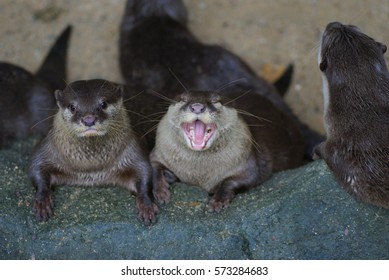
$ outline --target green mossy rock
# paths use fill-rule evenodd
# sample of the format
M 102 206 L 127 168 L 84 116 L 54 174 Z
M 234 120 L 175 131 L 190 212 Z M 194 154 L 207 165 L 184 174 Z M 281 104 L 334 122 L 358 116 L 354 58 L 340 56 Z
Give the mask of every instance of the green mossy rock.
M 263 185 L 238 196 L 229 208 L 217 214 L 206 212 L 208 195 L 200 189 L 182 184 L 172 185 L 172 203 L 161 207 L 158 223 L 148 228 L 138 221 L 135 212 L 135 198 L 119 187 L 108 187 L 94 188 L 61 186 L 54 189 L 55 216 L 45 223 L 38 222 L 32 211 L 34 190 L 26 175 L 27 159 L 37 141 L 31 140 L 14 143 L 10 149 L 0 150 L 0 259 L 7 259 L 389 259 L 389 211 L 357 201 L 340 187 L 323 161 L 314 162 L 297 169 L 278 173 Z

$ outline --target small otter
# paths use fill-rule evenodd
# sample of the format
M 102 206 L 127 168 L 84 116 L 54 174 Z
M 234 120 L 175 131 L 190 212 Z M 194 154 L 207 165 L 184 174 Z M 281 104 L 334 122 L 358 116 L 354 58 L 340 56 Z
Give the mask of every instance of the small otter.
M 93 186 L 108 184 L 114 184 L 122 186 L 136 194 L 138 216 L 147 226 L 155 221 L 158 208 L 153 202 L 151 193 L 152 185 L 152 171 L 147 156 L 130 125 L 130 121 L 123 103 L 123 91 L 122 87 L 104 80 L 96 79 L 97 80 L 77 81 L 70 84 L 62 91 L 58 90 L 54 92 L 59 109 L 54 119 L 53 127 L 32 155 L 29 164 L 29 176 L 36 190 L 34 208 L 39 219 L 46 220 L 53 214 L 53 205 L 51 195 L 51 186 L 55 184 L 71 184 Z
M 25 138 L 33 134 L 37 134 L 42 136 L 48 132 L 50 122 L 46 121 L 53 114 L 50 110 L 55 108 L 54 89 L 65 88 L 66 72 L 66 62 L 67 50 L 72 27 L 68 26 L 61 34 L 54 44 L 38 71 L 34 75 L 22 68 L 5 62 L 0 62 L 0 148 L 7 146 L 11 140 Z
M 247 93 L 229 100 L 225 97 L 214 92 L 192 91 L 180 95 L 178 101 L 170 105 L 167 112 L 158 125 L 155 147 L 150 156 L 151 163 L 153 167 L 154 195 L 162 203 L 166 203 L 171 199 L 166 174 L 171 178 L 175 177 L 183 182 L 200 186 L 209 193 L 213 194 L 208 207 L 210 211 L 218 211 L 227 207 L 238 192 L 245 191 L 266 181 L 273 172 L 296 167 L 302 163 L 304 146 L 302 137 L 297 126 L 287 115 L 276 108 L 270 101 L 263 97 L 252 93 Z
M 193 35 L 187 27 L 188 16 L 186 8 L 181 0 L 128 0 L 120 27 L 120 62 L 121 72 L 127 84 L 138 85 L 145 88 L 149 88 L 162 93 L 168 97 L 173 98 L 182 92 L 182 84 L 189 89 L 208 91 L 225 87 L 222 94 L 226 95 L 249 91 L 264 96 L 284 112 L 298 124 L 304 136 L 306 146 L 305 153 L 307 158 L 311 159 L 313 147 L 324 140 L 323 136 L 317 133 L 299 121 L 292 111 L 282 98 L 291 80 L 293 69 L 289 68 L 285 75 L 274 86 L 260 77 L 239 57 L 220 46 L 203 44 Z M 176 74 L 179 80 L 173 77 L 172 72 Z
M 368 202 L 389 209 L 389 75 L 384 57 L 387 47 L 364 34 L 357 27 L 349 25 L 344 25 L 338 22 L 328 24 L 322 36 L 321 45 L 318 56 L 320 69 L 322 72 L 324 104 L 324 120 L 327 136 L 327 140 L 316 147 L 314 151 L 316 158 L 323 158 L 329 167 L 347 191 Z

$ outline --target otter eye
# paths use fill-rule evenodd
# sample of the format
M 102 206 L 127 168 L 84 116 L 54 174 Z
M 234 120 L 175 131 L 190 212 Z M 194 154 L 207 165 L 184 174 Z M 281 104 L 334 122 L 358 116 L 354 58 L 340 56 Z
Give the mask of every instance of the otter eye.
M 211 103 L 215 104 L 216 103 L 220 103 L 221 102 L 220 99 L 221 98 L 215 97 L 211 99 Z
M 76 111 L 76 108 L 74 104 L 70 104 L 68 107 L 68 108 L 72 114 L 73 113 Z
M 326 60 L 324 60 L 320 63 L 319 67 L 321 71 L 325 71 L 327 68 L 327 64 Z
M 180 97 L 180 101 L 183 102 L 188 102 L 189 99 L 187 94 L 182 94 Z
M 106 102 L 105 101 L 101 101 L 100 104 L 99 103 L 101 109 L 105 110 L 107 107 L 108 106 Z

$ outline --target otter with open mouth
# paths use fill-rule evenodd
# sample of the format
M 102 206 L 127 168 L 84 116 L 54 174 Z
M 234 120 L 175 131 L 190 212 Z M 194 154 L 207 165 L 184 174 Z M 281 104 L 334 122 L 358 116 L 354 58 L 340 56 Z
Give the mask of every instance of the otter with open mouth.
M 356 26 L 344 25 L 338 22 L 334 22 L 327 25 L 322 37 L 318 58 L 323 81 L 324 113 L 324 122 L 327 136 L 327 140 L 317 146 L 314 150 L 316 158 L 323 158 L 342 185 L 348 192 L 365 201 L 389 209 L 389 75 L 384 57 L 387 47 L 361 32 Z
M 307 159 L 311 159 L 313 147 L 324 140 L 323 136 L 311 129 L 297 118 L 282 97 L 286 92 L 292 77 L 293 69 L 291 65 L 274 85 L 269 83 L 264 79 L 256 74 L 250 66 L 238 56 L 221 46 L 205 44 L 198 39 L 188 28 L 188 12 L 183 1 L 179 0 L 128 0 L 124 12 L 120 28 L 119 52 L 121 73 L 128 85 L 137 85 L 142 89 L 148 88 L 159 92 L 172 99 L 182 92 L 182 84 L 189 89 L 208 91 L 219 89 L 223 87 L 223 95 L 232 96 L 236 93 L 250 91 L 258 95 L 260 100 L 264 97 L 269 100 L 280 110 L 284 112 L 299 125 L 305 141 L 305 155 Z M 172 73 L 176 74 L 178 79 L 174 78 Z
M 53 204 L 51 196 L 51 186 L 61 184 L 92 186 L 112 184 L 121 186 L 136 194 L 136 205 L 138 212 L 138 217 L 147 225 L 154 223 L 159 210 L 152 197 L 152 169 L 146 152 L 131 127 L 129 118 L 123 103 L 123 88 L 115 84 L 104 80 L 96 79 L 97 80 L 77 81 L 70 84 L 62 91 L 58 89 L 55 94 L 59 110 L 55 116 L 52 128 L 47 136 L 38 146 L 36 150 L 32 155 L 29 164 L 29 176 L 36 190 L 34 208 L 39 219 L 46 220 L 53 215 Z
M 284 113 L 279 110 L 268 100 L 255 94 L 248 93 L 236 96 L 231 100 L 214 92 L 200 91 L 191 91 L 180 95 L 174 103 L 170 105 L 167 112 L 158 125 L 155 147 L 151 153 L 150 158 L 153 167 L 154 195 L 160 203 L 167 203 L 170 199 L 169 183 L 176 180 L 199 186 L 213 195 L 208 206 L 210 211 L 219 211 L 228 206 L 237 193 L 247 190 L 262 183 L 270 177 L 273 172 L 296 167 L 302 163 L 304 146 L 302 136 L 296 124 Z M 261 117 L 255 112 L 261 112 Z

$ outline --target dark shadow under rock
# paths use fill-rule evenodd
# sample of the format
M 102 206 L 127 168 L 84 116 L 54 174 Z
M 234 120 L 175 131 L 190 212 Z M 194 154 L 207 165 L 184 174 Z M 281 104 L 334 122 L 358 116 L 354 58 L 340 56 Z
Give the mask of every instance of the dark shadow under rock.
M 314 162 L 295 170 L 277 173 L 265 184 L 237 197 L 229 208 L 217 214 L 206 212 L 208 195 L 200 189 L 182 184 L 172 185 L 172 203 L 162 206 L 157 225 L 146 227 L 138 221 L 135 212 L 135 199 L 126 191 L 118 187 L 89 188 L 85 187 L 56 187 L 54 191 L 55 216 L 45 223 L 39 223 L 32 212 L 33 188 L 26 176 L 27 159 L 36 141 L 32 140 L 16 143 L 9 149 L 0 151 L 0 258 L 5 259 L 389 259 L 389 237 L 389 211 L 357 201 L 342 189 L 323 161 Z

